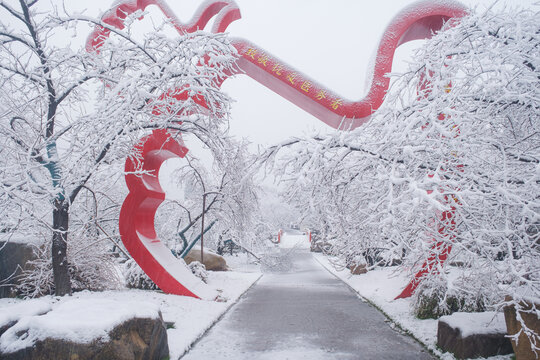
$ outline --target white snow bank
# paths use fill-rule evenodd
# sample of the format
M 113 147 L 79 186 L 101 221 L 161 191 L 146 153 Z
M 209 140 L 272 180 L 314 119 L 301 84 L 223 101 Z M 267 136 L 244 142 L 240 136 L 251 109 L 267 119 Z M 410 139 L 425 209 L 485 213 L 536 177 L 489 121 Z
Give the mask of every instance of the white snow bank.
M 463 312 L 457 312 L 450 315 L 441 317 L 440 321 L 444 322 L 453 328 L 460 330 L 462 337 L 466 337 L 475 334 L 498 334 L 507 332 L 504 313 L 496 312 L 469 313 Z
M 80 343 L 88 343 L 99 338 L 108 340 L 108 333 L 116 326 L 133 317 L 144 318 L 157 318 L 159 309 L 156 305 L 148 302 L 131 300 L 121 301 L 117 299 L 93 298 L 86 298 L 84 294 L 80 297 L 65 297 L 54 303 L 54 298 L 50 298 L 52 309 L 44 315 L 34 314 L 21 317 L 16 324 L 7 330 L 0 338 L 0 348 L 3 352 L 10 353 L 33 345 L 38 341 L 46 338 L 63 339 Z
M 51 302 L 43 299 L 34 299 L 26 301 L 21 301 L 14 299 L 0 299 L 0 328 L 9 324 L 9 323 L 17 321 L 23 317 L 47 313 L 51 310 Z
M 421 320 L 415 317 L 411 310 L 411 298 L 394 300 L 400 293 L 407 284 L 410 279 L 406 273 L 398 272 L 396 267 L 390 267 L 372 270 L 365 274 L 359 275 L 352 275 L 348 269 L 341 271 L 336 270 L 327 258 L 322 254 L 314 254 L 315 258 L 328 270 L 355 290 L 360 296 L 374 304 L 388 315 L 394 323 L 411 334 L 425 346 L 435 354 L 444 360 L 452 360 L 456 358 L 450 353 L 442 353 L 437 346 L 437 336 L 438 320 L 430 319 Z M 486 358 L 492 360 L 503 360 L 511 359 L 511 355 L 500 355 Z
M 84 291 L 67 297 L 58 298 L 49 296 L 34 300 L 26 300 L 4 299 L 0 300 L 0 318 L 5 324 L 15 321 L 19 321 L 0 337 L 0 351 L 10 353 L 31 345 L 39 340 L 47 338 L 61 338 L 80 343 L 89 342 L 98 338 L 107 338 L 107 333 L 117 325 L 132 317 L 156 318 L 161 310 L 165 322 L 173 325 L 167 332 L 171 359 L 177 359 L 222 316 L 225 311 L 260 277 L 261 273 L 210 272 L 208 282 L 210 286 L 221 293 L 221 297 L 229 300 L 225 302 L 207 301 L 193 298 L 166 294 L 156 291 L 132 290 L 97 292 Z

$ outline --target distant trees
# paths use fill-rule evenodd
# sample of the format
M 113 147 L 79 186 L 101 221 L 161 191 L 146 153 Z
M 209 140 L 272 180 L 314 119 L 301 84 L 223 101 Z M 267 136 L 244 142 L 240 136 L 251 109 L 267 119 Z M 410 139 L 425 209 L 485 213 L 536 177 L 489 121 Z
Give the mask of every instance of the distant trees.
M 230 71 L 235 61 L 235 51 L 223 34 L 215 35 L 196 33 L 170 39 L 157 32 L 150 32 L 139 42 L 130 37 L 129 26 L 139 14 L 127 18 L 127 28 L 122 31 L 114 29 L 97 54 L 65 45 L 65 32 L 75 32 L 80 21 L 97 24 L 101 22 L 83 18 L 76 21 L 48 10 L 46 1 L 0 1 L 0 203 L 0 234 L 7 240 L 16 234 L 32 237 L 49 237 L 55 293 L 61 296 L 72 292 L 71 270 L 75 266 L 69 257 L 68 246 L 74 235 L 80 236 L 86 231 L 95 231 L 93 235 L 108 238 L 96 225 L 94 199 L 110 196 L 104 195 L 122 173 L 123 162 L 137 140 L 153 128 L 166 128 L 177 134 L 188 133 L 199 138 L 217 155 L 223 151 L 221 138 L 226 131 L 230 99 L 220 91 L 216 80 Z M 186 101 L 174 101 L 172 89 L 188 90 L 190 95 Z M 87 211 L 78 212 L 79 216 L 73 217 L 73 209 L 86 207 Z M 195 94 L 201 101 L 193 101 Z M 156 107 L 167 111 L 154 111 Z
M 326 137 L 290 141 L 297 151 L 285 157 L 280 165 L 286 178 L 291 179 L 288 193 L 320 224 L 327 224 L 334 244 L 333 253 L 344 257 L 350 254 L 365 255 L 376 250 L 378 261 L 399 259 L 412 275 L 431 255 L 434 244 L 442 243 L 453 248 L 444 267 L 434 266 L 416 296 L 433 297 L 441 313 L 449 311 L 448 297 L 460 298 L 457 308 L 469 309 L 502 304 L 505 295 L 511 295 L 515 302 L 528 297 L 540 297 L 540 46 L 539 12 L 535 9 L 510 12 L 473 14 L 446 28 L 418 50 L 408 72 L 396 78 L 386 101 L 368 124 L 349 133 L 339 133 Z M 449 264 L 460 266 L 458 280 L 448 277 Z M 452 211 L 455 225 L 451 226 L 441 215 L 445 211 Z

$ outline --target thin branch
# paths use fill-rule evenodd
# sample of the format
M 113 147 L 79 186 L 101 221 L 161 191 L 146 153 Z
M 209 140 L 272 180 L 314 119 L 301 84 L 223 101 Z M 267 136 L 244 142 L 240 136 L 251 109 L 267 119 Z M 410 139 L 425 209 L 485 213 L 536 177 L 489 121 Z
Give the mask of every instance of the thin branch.
M 60 23 L 66 22 L 70 22 L 74 20 L 84 21 L 101 27 L 108 30 L 113 33 L 121 37 L 125 40 L 132 44 L 136 47 L 148 57 L 153 63 L 158 63 L 157 59 L 153 56 L 146 50 L 144 46 L 138 43 L 131 37 L 127 34 L 117 28 L 102 21 L 97 21 L 89 17 L 82 16 L 78 15 L 80 16 L 75 16 L 69 19 L 61 19 Z
M 35 83 L 41 86 L 45 86 L 41 79 L 35 77 L 27 73 L 23 73 L 15 69 L 10 68 L 4 65 L 0 64 L 0 68 L 10 72 L 16 75 L 18 75 Z
M 0 1 L 0 6 L 2 7 L 12 14 L 13 16 L 26 24 L 26 22 L 23 14 L 21 14 L 16 11 L 10 7 L 5 3 L 2 1 L 1 3 Z

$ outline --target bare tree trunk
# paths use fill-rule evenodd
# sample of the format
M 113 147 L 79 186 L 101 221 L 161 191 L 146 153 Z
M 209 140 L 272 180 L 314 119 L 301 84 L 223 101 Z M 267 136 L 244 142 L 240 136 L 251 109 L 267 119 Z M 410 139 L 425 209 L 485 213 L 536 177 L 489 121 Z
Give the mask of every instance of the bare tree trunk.
M 69 216 L 69 206 L 67 202 L 56 199 L 55 202 L 55 207 L 53 211 L 53 226 L 52 249 L 52 262 L 55 291 L 55 295 L 58 296 L 71 295 L 72 292 L 70 276 L 68 269 L 67 252 L 67 235 Z

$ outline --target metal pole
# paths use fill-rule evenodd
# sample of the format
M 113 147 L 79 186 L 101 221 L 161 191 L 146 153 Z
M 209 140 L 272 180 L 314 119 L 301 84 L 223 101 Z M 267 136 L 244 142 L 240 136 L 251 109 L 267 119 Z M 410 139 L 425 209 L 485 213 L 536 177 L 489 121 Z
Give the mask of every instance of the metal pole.
M 204 227 L 205 207 L 206 197 L 207 193 L 203 194 L 203 204 L 201 222 L 201 263 L 205 264 L 204 263 L 204 252 L 203 248 L 204 242 L 203 236 L 204 238 Z

